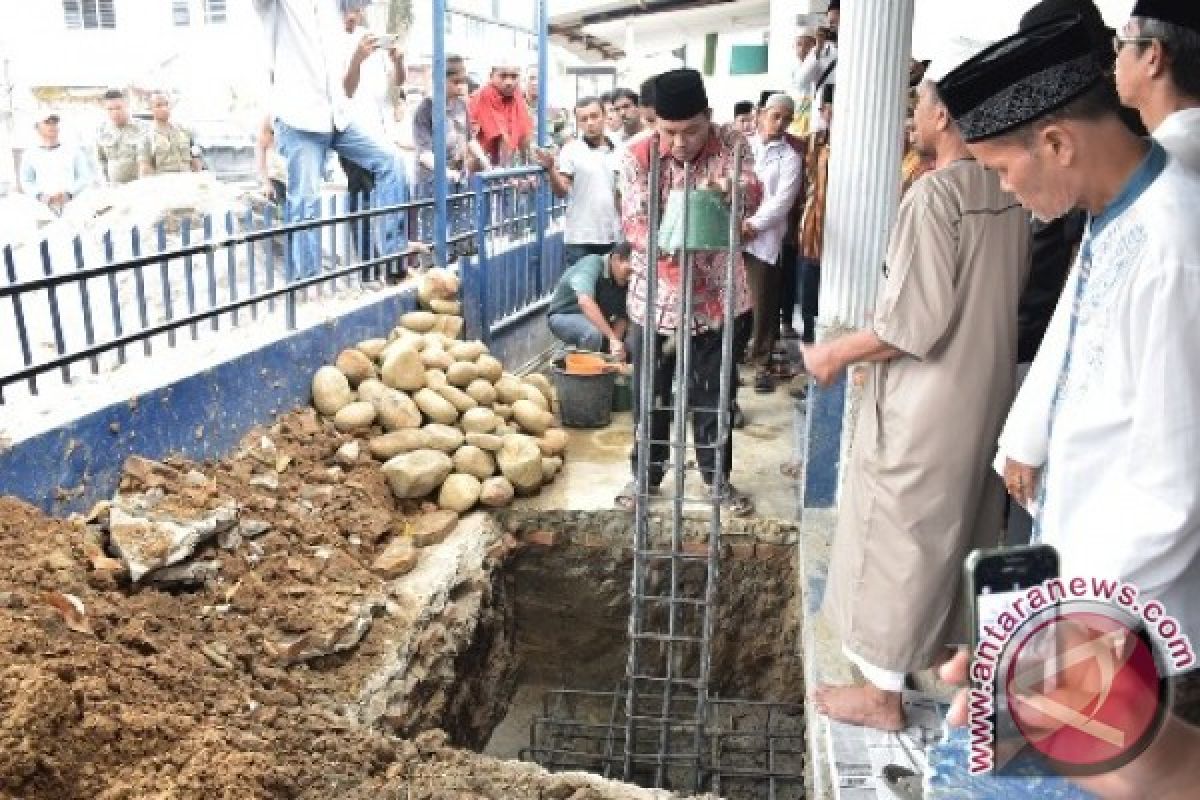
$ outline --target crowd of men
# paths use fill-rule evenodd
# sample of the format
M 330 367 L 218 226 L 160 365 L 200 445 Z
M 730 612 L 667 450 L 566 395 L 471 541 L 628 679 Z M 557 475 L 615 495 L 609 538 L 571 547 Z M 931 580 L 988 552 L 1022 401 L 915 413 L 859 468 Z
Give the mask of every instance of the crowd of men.
M 104 94 L 103 102 L 107 118 L 88 149 L 63 143 L 60 136 L 61 115 L 50 109 L 42 111 L 35 122 L 37 141 L 23 153 L 20 168 L 20 188 L 59 215 L 83 192 L 96 184 L 122 185 L 150 175 L 203 170 L 201 152 L 190 132 L 171 121 L 172 101 L 167 92 L 153 92 L 148 99 L 152 118 L 147 125 L 130 115 L 128 95 L 123 90 L 111 89 Z
M 795 87 L 737 107 L 732 124 L 715 125 L 699 72 L 678 69 L 655 77 L 641 93 L 655 114 L 642 133 L 620 137 L 625 115 L 587 98 L 576 112 L 584 138 L 557 160 L 540 158 L 569 204 L 605 204 L 603 231 L 576 236 L 580 268 L 569 273 L 550 324 L 566 342 L 633 358 L 635 374 L 652 369 L 656 403 L 646 435 L 655 443 L 668 439 L 670 398 L 681 273 L 670 252 L 647 264 L 650 157 L 657 143 L 662 210 L 690 164 L 696 188 L 742 185 L 746 199 L 734 286 L 724 285 L 725 252 L 694 253 L 691 396 L 697 408 L 714 410 L 723 362 L 719 352 L 724 294 L 733 291 L 745 359 L 759 367 L 756 385 L 769 389 L 775 336 L 787 333 L 796 299 L 777 304 L 787 272 L 799 277 L 803 373 L 825 386 L 854 371 L 863 381 L 824 606 L 864 684 L 813 687 L 819 710 L 840 721 L 892 731 L 905 727 L 902 693 L 912 674 L 944 663 L 970 637 L 961 577 L 965 555 L 977 549 L 1007 543 L 1043 542 L 1058 549 L 1062 575 L 1123 580 L 1166 608 L 1195 647 L 1200 641 L 1200 384 L 1195 377 L 1194 309 L 1200 306 L 1200 230 L 1190 224 L 1200 189 L 1200 6 L 1185 0 L 1137 0 L 1120 30 L 1109 30 L 1091 0 L 1043 0 L 1025 15 L 1017 32 L 979 52 L 914 64 L 901 205 L 893 227 L 878 300 L 866 328 L 812 344 L 837 58 L 837 3 L 823 28 L 800 31 Z M 732 465 L 731 440 L 717 442 L 715 413 L 699 410 L 691 419 L 699 469 L 735 511 L 752 507 L 750 498 L 714 475 L 718 447 Z M 1200 717 L 1200 673 L 1194 664 L 1173 667 L 1173 732 L 1194 742 Z M 666 454 L 651 447 L 649 489 L 656 492 Z M 638 364 L 643 336 L 659 337 L 656 364 Z M 647 308 L 647 270 L 659 274 L 655 308 Z M 639 502 L 632 481 L 616 499 L 626 509 Z M 610 188 L 620 228 L 614 233 L 607 207 Z M 751 158 L 736 164 L 732 155 L 747 141 Z M 615 155 L 615 179 L 603 182 Z

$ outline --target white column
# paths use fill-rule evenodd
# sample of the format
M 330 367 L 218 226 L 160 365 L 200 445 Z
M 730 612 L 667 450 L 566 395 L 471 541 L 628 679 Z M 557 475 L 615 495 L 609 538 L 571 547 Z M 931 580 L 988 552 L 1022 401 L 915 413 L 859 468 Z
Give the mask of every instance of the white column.
M 794 34 L 796 27 L 796 18 L 802 3 L 798 3 L 794 0 L 771 0 L 769 15 L 768 50 L 770 83 L 773 88 L 790 89 L 790 76 L 796 61 L 794 51 Z
M 887 240 L 898 205 L 901 179 L 902 137 L 911 43 L 914 0 L 855 0 L 845 4 L 841 18 L 825 225 L 820 298 L 820 330 L 825 333 L 863 326 L 873 306 L 886 252 Z

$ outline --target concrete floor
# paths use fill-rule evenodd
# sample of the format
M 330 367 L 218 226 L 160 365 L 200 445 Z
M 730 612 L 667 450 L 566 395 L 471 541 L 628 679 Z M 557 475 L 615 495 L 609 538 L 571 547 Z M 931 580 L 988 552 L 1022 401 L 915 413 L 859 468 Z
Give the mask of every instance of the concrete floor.
M 798 482 L 781 475 L 780 465 L 792 461 L 799 450 L 804 424 L 804 403 L 791 398 L 783 384 L 770 394 L 758 394 L 749 386 L 753 372 L 743 369 L 743 380 L 748 384 L 739 390 L 738 399 L 746 417 L 746 427 L 734 432 L 734 453 L 733 484 L 754 498 L 756 516 L 798 521 L 800 507 Z M 629 456 L 633 445 L 633 423 L 631 413 L 614 413 L 612 424 L 604 429 L 568 429 L 570 436 L 567 461 L 560 476 L 536 496 L 520 500 L 519 506 L 531 509 L 601 510 L 613 508 L 613 499 L 631 476 Z M 703 485 L 698 474 L 689 473 L 685 491 L 688 497 L 702 498 Z M 663 484 L 663 494 L 654 507 L 666 508 L 672 493 L 673 483 L 669 477 Z M 694 460 L 694 454 L 689 450 L 688 460 Z

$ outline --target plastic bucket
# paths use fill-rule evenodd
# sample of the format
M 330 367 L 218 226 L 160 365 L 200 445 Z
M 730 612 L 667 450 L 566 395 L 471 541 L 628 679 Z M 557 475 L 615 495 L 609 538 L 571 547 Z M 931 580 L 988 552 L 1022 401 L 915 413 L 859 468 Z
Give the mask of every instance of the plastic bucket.
M 688 219 L 687 246 L 689 250 L 725 250 L 729 245 L 730 208 L 718 191 L 705 189 L 695 189 L 687 193 L 687 213 Z M 659 237 L 659 247 L 670 253 L 679 252 L 683 247 L 684 237 L 682 229 L 683 225 L 684 190 L 675 188 L 669 194 L 666 208 L 660 228 Z
M 616 375 L 610 372 L 601 372 L 593 374 L 574 374 L 565 370 L 563 359 L 558 359 L 552 368 L 550 378 L 557 391 L 560 416 L 565 427 L 578 428 L 595 428 L 609 426 L 611 419 Z
M 612 409 L 615 412 L 622 412 L 631 411 L 633 406 L 633 397 L 631 384 L 629 378 L 625 376 L 618 376 L 614 388 L 613 406 Z

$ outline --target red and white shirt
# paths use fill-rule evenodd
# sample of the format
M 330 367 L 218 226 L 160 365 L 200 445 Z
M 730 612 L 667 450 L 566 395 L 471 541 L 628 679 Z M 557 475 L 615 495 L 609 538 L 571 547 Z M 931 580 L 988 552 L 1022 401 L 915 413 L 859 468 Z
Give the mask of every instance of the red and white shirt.
M 627 305 L 630 321 L 641 326 L 646 320 L 646 294 L 650 153 L 657 134 L 636 137 L 626 143 L 620 170 L 622 225 L 625 238 L 632 246 L 632 266 Z M 743 215 L 752 215 L 762 201 L 762 187 L 754 172 L 754 158 L 742 135 L 730 127 L 713 125 L 707 143 L 692 164 L 692 187 L 718 181 L 729 182 L 739 178 L 744 189 Z M 725 277 L 729 251 L 697 251 L 691 254 L 694 296 L 692 331 L 696 333 L 722 328 L 726 292 Z M 679 294 L 683 276 L 674 255 L 659 252 L 654 317 L 658 333 L 672 333 L 678 326 Z M 660 195 L 658 203 L 660 222 L 671 190 L 684 188 L 684 164 L 674 158 L 668 148 L 660 150 Z M 751 309 L 742 258 L 738 252 L 734 269 L 734 312 L 740 314 Z M 743 143 L 743 157 L 740 165 L 734 165 L 735 146 Z

